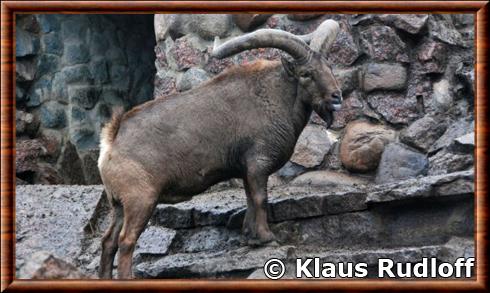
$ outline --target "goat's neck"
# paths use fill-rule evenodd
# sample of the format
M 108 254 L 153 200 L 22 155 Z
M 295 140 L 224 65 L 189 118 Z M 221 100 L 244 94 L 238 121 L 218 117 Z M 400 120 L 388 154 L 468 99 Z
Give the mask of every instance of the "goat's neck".
M 308 94 L 296 81 L 296 95 L 293 110 L 293 122 L 296 134 L 296 136 L 299 136 L 307 124 L 310 118 L 312 111 L 312 106 L 305 102 L 308 100 Z

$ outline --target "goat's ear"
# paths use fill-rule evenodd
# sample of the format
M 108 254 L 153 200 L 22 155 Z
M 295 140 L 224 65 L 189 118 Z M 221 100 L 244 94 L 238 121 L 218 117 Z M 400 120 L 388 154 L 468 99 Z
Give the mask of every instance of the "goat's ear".
M 288 75 L 292 77 L 295 77 L 296 67 L 293 61 L 289 61 L 287 58 L 283 57 L 281 57 L 281 61 L 284 68 Z

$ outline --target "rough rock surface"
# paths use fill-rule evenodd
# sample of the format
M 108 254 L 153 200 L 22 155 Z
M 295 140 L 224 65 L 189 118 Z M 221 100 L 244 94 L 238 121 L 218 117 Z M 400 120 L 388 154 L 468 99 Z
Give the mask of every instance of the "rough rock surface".
M 361 121 L 350 122 L 346 129 L 346 132 L 342 140 L 340 147 L 340 158 L 343 164 L 348 170 L 356 172 L 368 172 L 376 169 L 377 167 L 385 146 L 388 142 L 393 141 L 395 137 L 395 131 L 381 125 L 377 125 Z
M 270 191 L 269 211 L 271 227 L 277 236 L 280 243 L 279 247 L 250 248 L 244 245 L 240 230 L 246 205 L 244 189 L 228 189 L 202 194 L 187 202 L 174 205 L 159 205 L 148 227 L 138 242 L 134 271 L 138 277 L 151 278 L 221 278 L 225 277 L 246 278 L 263 265 L 265 260 L 274 257 L 285 260 L 316 255 L 333 261 L 354 259 L 370 262 L 380 255 L 390 255 L 417 262 L 422 257 L 434 256 L 441 260 L 473 253 L 472 242 L 451 237 L 470 237 L 473 232 L 473 210 L 474 176 L 472 170 L 377 185 L 363 184 L 356 185 L 344 184 L 315 186 L 307 183 L 274 188 Z M 100 238 L 107 226 L 109 217 L 101 186 L 58 186 L 54 187 L 32 186 L 19 187 L 17 189 L 17 198 L 32 200 L 32 192 L 36 193 L 36 202 L 46 203 L 32 215 L 32 208 L 27 204 L 18 204 L 17 209 L 17 273 L 19 277 L 30 277 L 50 254 L 76 266 L 85 277 L 94 277 L 100 256 Z M 66 229 L 67 225 L 64 219 L 68 217 L 79 229 Z M 65 231 L 63 235 L 52 231 Z M 74 215 L 80 217 L 73 221 Z M 79 211 L 75 213 L 67 208 Z
M 424 175 L 427 173 L 428 165 L 428 158 L 423 154 L 408 148 L 398 143 L 390 143 L 384 148 L 377 172 L 376 179 L 376 183 L 385 183 L 415 177 L 419 175 Z
M 309 125 L 304 129 L 299 138 L 296 144 L 295 149 L 290 161 L 299 165 L 309 168 L 317 166 L 323 161 L 324 157 L 329 150 L 331 146 L 327 130 L 324 127 L 315 125 Z

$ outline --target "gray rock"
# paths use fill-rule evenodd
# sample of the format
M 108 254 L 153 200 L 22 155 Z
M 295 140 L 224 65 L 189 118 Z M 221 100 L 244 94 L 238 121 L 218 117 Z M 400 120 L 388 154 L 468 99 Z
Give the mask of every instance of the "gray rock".
M 438 40 L 451 45 L 466 46 L 466 44 L 463 40 L 461 35 L 458 31 L 454 26 L 451 19 L 451 15 L 438 14 L 430 15 L 428 21 L 429 35 L 437 40 Z
M 334 42 L 331 46 L 327 55 L 329 59 L 333 64 L 337 64 L 346 66 L 351 65 L 357 60 L 361 53 L 357 41 L 353 37 L 350 31 L 346 27 L 342 26 Z
M 431 197 L 435 197 L 455 195 L 465 195 L 472 192 L 473 188 L 474 174 L 473 170 L 463 171 L 431 176 L 420 178 L 404 180 L 399 182 L 393 182 L 377 186 L 374 190 L 367 192 L 366 204 L 396 201 L 401 201 L 409 199 L 417 199 Z M 462 183 L 463 188 L 454 183 Z
M 436 154 L 429 158 L 429 166 L 428 175 L 437 175 L 449 173 L 469 169 L 474 163 L 474 159 L 472 154 L 465 154 L 453 153 L 446 150 L 441 150 Z
M 378 168 L 376 178 L 376 183 L 386 183 L 415 177 L 419 175 L 423 175 L 427 173 L 428 165 L 428 160 L 426 156 L 422 154 L 407 148 L 401 144 L 397 143 L 390 143 L 384 149 Z
M 351 68 L 343 69 L 337 68 L 332 71 L 341 87 L 342 93 L 344 97 L 359 87 L 358 74 L 358 69 L 356 68 Z
M 25 112 L 21 110 L 16 110 L 15 115 L 16 113 L 16 134 L 19 135 L 25 134 L 30 136 L 34 136 L 36 133 L 39 127 L 39 119 L 35 116 L 33 114 Z
M 60 30 L 60 25 L 59 18 L 57 15 L 53 14 L 37 14 L 36 17 L 40 27 L 41 31 L 44 33 L 56 32 Z
M 418 34 L 421 30 L 427 23 L 428 15 L 426 14 L 382 14 L 378 17 L 385 23 L 407 32 L 413 34 Z
M 370 182 L 364 178 L 357 176 L 350 175 L 345 173 L 336 172 L 332 171 L 323 170 L 321 171 L 315 171 L 307 172 L 299 176 L 292 181 L 290 185 L 302 186 L 306 185 L 315 186 L 330 187 L 339 185 L 344 186 L 352 186 L 365 185 Z
M 31 87 L 28 93 L 27 97 L 27 101 L 26 105 L 29 107 L 36 107 L 45 102 L 51 99 L 51 90 L 52 86 L 50 77 L 45 76 L 35 82 Z
M 62 69 L 61 73 L 65 82 L 68 83 L 83 82 L 87 82 L 92 80 L 92 77 L 89 68 L 86 64 L 81 64 L 79 65 L 69 66 Z
M 329 139 L 327 130 L 321 126 L 311 125 L 307 125 L 301 134 L 296 144 L 295 149 L 290 161 L 299 165 L 309 168 L 317 166 L 322 162 L 325 156 L 331 147 L 331 143 Z
M 91 61 L 90 65 L 90 74 L 93 78 L 96 83 L 101 84 L 108 82 L 109 80 L 108 64 L 107 60 L 103 59 L 98 59 L 100 60 L 95 60 Z
M 182 242 L 180 250 L 186 253 L 194 253 L 198 252 L 209 251 L 224 250 L 230 247 L 236 246 L 239 242 L 240 235 L 235 231 L 231 231 L 224 228 L 218 227 L 211 227 L 207 226 L 200 229 L 194 229 L 192 233 L 181 240 Z
M 370 56 L 373 59 L 377 61 L 394 61 L 408 63 L 409 61 L 406 44 L 405 44 L 391 27 L 375 25 L 369 27 L 364 30 L 360 31 L 360 36 L 361 46 L 364 52 Z
M 324 14 L 289 14 L 288 13 L 287 18 L 294 21 L 306 21 L 314 19 L 319 17 L 323 15 Z
M 68 41 L 75 40 L 73 41 L 81 40 L 85 40 L 86 34 L 90 26 L 88 21 L 87 15 L 80 14 L 78 15 L 69 15 L 69 17 L 64 18 L 61 27 L 61 31 L 63 38 Z
M 277 175 L 283 179 L 288 180 L 290 180 L 306 171 L 306 168 L 302 166 L 289 161 L 283 166 L 283 167 L 276 172 Z
M 170 246 L 171 246 L 177 231 L 157 226 L 148 226 L 141 235 L 137 242 L 135 250 L 135 254 L 144 255 L 163 255 L 167 254 Z
M 451 91 L 449 81 L 445 79 L 440 80 L 440 81 L 433 84 L 433 92 L 432 101 L 433 101 L 436 108 L 439 112 L 443 112 L 447 110 L 451 107 L 453 103 L 453 99 L 454 99 Z
M 233 13 L 232 18 L 236 26 L 240 28 L 243 32 L 248 32 L 253 30 L 259 26 L 265 23 L 267 20 L 271 15 L 272 14 L 234 14 Z
M 69 141 L 67 141 L 64 146 L 62 152 L 60 156 L 60 165 L 59 170 L 65 184 L 85 184 L 85 179 L 84 177 L 82 163 L 78 154 L 76 147 Z
M 81 158 L 83 171 L 86 184 L 93 185 L 98 184 L 102 184 L 102 182 L 99 171 L 98 167 L 98 163 L 97 163 L 99 155 L 99 149 L 87 149 L 89 150 L 84 150 L 80 157 Z
M 37 69 L 36 76 L 40 77 L 41 76 L 57 71 L 58 68 L 60 63 L 60 57 L 56 55 L 48 54 L 42 54 L 37 60 Z
M 90 59 L 90 56 L 89 51 L 87 47 L 84 43 L 79 42 L 75 42 L 71 43 L 65 43 L 64 47 L 63 58 L 64 62 L 68 65 L 71 65 L 87 63 Z
M 202 69 L 193 67 L 187 70 L 177 82 L 176 86 L 178 91 L 185 91 L 195 87 L 207 80 L 211 78 L 211 77 L 207 72 Z
M 21 29 L 17 29 L 15 38 L 16 44 L 16 57 L 23 57 L 30 56 L 38 54 L 40 47 L 40 43 L 39 38 L 35 35 L 25 31 Z
M 26 262 L 32 253 L 38 251 L 47 251 L 73 263 L 80 251 L 84 235 L 82 227 L 87 223 L 103 191 L 102 186 L 80 186 L 76 188 L 59 186 L 37 185 L 16 186 L 16 259 Z
M 368 172 L 376 169 L 386 144 L 394 140 L 395 136 L 395 131 L 387 127 L 381 125 L 377 125 L 362 121 L 352 121 L 347 127 L 340 146 L 340 159 L 345 168 L 351 171 L 358 172 Z
M 466 134 L 455 139 L 454 143 L 451 147 L 452 150 L 455 150 L 462 153 L 468 153 L 472 154 L 474 150 L 475 146 L 475 138 L 474 131 L 470 133 Z
M 155 14 L 154 19 L 154 27 L 156 40 L 157 42 L 165 40 L 169 34 L 173 38 L 175 39 L 182 36 L 187 33 L 186 25 L 187 21 L 186 20 L 187 16 L 179 14 Z
M 32 81 L 35 77 L 37 69 L 36 65 L 34 60 L 26 59 L 19 59 L 17 60 L 16 61 L 16 67 L 15 65 L 16 73 L 16 82 Z
M 447 125 L 442 121 L 440 121 L 429 115 L 427 115 L 412 123 L 409 127 L 405 129 L 400 132 L 400 141 L 408 145 L 416 148 L 424 152 L 427 152 L 437 139 L 446 131 Z
M 93 108 L 98 100 L 101 92 L 100 88 L 93 86 L 68 86 L 68 94 L 69 100 L 72 105 L 79 106 L 83 108 L 88 110 Z
M 142 263 L 136 266 L 135 271 L 136 276 L 146 278 L 173 278 L 185 275 L 194 276 L 199 276 L 216 277 L 226 273 L 227 274 L 253 270 L 262 267 L 267 260 L 271 258 L 288 259 L 293 252 L 293 247 L 289 246 L 283 246 L 279 247 L 268 247 L 253 249 L 254 248 L 243 247 L 232 251 L 226 252 L 206 253 L 206 252 L 187 254 L 176 254 L 165 257 L 153 263 L 149 262 Z
M 60 56 L 64 53 L 63 52 L 64 47 L 59 35 L 60 34 L 54 33 L 50 33 L 43 35 L 41 41 L 42 47 L 44 52 L 48 54 L 54 54 Z
M 416 97 L 406 97 L 402 94 L 386 92 L 370 94 L 367 97 L 368 104 L 387 121 L 393 124 L 408 124 L 418 118 L 419 114 Z
M 361 73 L 361 81 L 364 91 L 369 92 L 375 90 L 401 90 L 406 87 L 407 73 L 406 68 L 398 64 L 383 64 L 369 63 Z
M 449 125 L 447 129 L 444 133 L 429 149 L 429 153 L 434 153 L 443 148 L 448 147 L 453 144 L 455 139 L 466 134 L 474 131 L 474 124 L 463 119 L 456 121 Z
M 40 118 L 41 126 L 49 128 L 63 128 L 66 124 L 66 117 L 64 107 L 60 104 L 56 102 L 51 101 L 42 105 L 40 109 Z
M 414 63 L 414 71 L 419 72 L 423 74 L 432 73 L 442 73 L 445 71 L 447 64 L 447 52 L 446 45 L 440 42 L 430 40 L 423 43 L 419 48 L 417 52 L 417 62 Z
M 191 25 L 190 23 L 191 30 L 198 34 L 202 38 L 206 40 L 214 40 L 215 36 L 222 38 L 228 36 L 232 24 L 231 15 L 227 14 L 192 14 L 191 19 Z

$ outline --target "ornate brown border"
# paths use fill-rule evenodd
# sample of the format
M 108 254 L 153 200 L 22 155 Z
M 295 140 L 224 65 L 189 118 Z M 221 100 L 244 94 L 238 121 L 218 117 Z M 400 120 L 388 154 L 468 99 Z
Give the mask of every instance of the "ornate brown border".
M 487 185 L 485 174 L 487 169 L 488 103 L 487 81 L 488 77 L 488 1 L 310 1 L 306 2 L 292 1 L 136 1 L 129 2 L 117 1 L 6 1 L 1 3 L 1 267 L 1 291 L 15 292 L 26 291 L 62 291 L 109 290 L 122 291 L 143 290 L 147 291 L 168 290 L 232 290 L 236 289 L 247 290 L 340 290 L 425 290 L 467 290 L 484 291 L 488 290 L 487 249 Z M 475 150 L 476 160 L 476 199 L 475 211 L 477 216 L 475 229 L 477 244 L 477 280 L 463 281 L 452 280 L 436 281 L 347 280 L 335 281 L 307 281 L 285 280 L 279 281 L 253 280 L 145 280 L 123 281 L 91 280 L 40 281 L 20 280 L 14 278 L 15 271 L 14 260 L 15 236 L 14 184 L 15 168 L 15 108 L 14 22 L 16 13 L 143 13 L 175 13 L 198 12 L 202 13 L 235 12 L 253 12 L 264 13 L 271 12 L 312 12 L 349 13 L 474 13 L 476 17 L 475 27 L 476 37 L 476 146 Z

